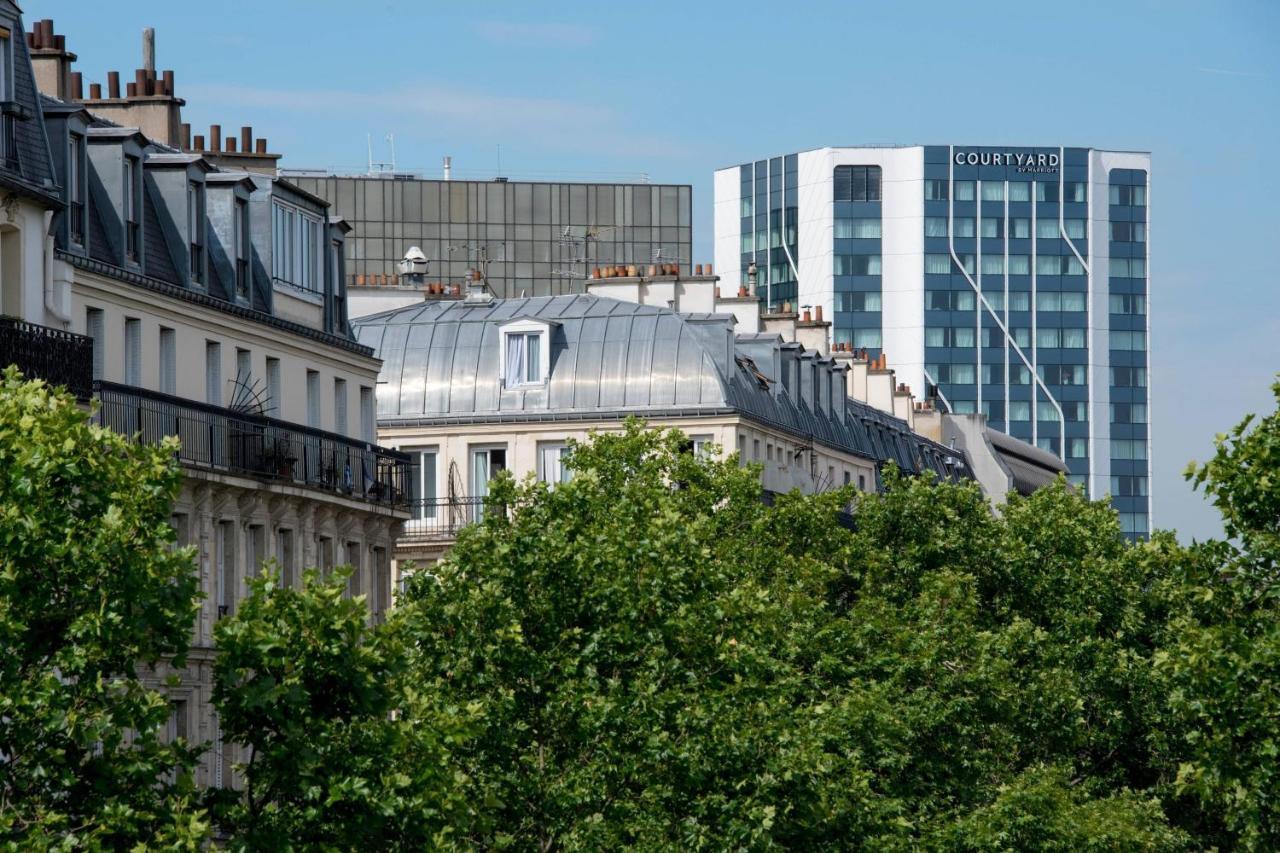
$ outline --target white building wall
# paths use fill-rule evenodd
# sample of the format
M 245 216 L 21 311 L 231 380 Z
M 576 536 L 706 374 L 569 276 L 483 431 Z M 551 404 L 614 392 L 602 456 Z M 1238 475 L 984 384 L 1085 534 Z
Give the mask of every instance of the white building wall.
M 739 166 L 716 170 L 713 177 L 714 191 L 714 264 L 722 279 L 726 294 L 736 293 L 739 284 L 743 283 L 741 271 L 741 241 L 740 234 L 741 212 L 741 191 Z

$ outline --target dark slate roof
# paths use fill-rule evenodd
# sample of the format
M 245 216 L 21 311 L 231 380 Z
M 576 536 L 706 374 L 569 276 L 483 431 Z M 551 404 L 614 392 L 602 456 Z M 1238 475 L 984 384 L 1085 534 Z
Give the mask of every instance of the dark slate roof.
M 163 231 L 158 211 L 159 200 L 155 198 L 155 194 L 148 185 L 144 182 L 144 212 L 143 239 L 145 255 L 145 268 L 148 275 L 175 285 L 183 285 L 183 279 L 178 272 Z
M 585 294 L 474 302 L 442 301 L 413 305 L 352 321 L 358 338 L 384 361 L 378 388 L 379 420 L 386 423 L 416 424 L 603 419 L 628 416 L 673 417 L 736 413 L 796 436 L 871 459 L 892 460 L 908 472 L 929 468 L 949 477 L 963 471 L 963 457 L 912 433 L 906 423 L 866 404 L 846 398 L 843 420 L 769 386 L 746 354 L 736 348 L 728 359 L 733 318 L 722 315 L 682 315 L 667 309 Z M 551 374 L 548 384 L 531 388 L 504 388 L 500 378 L 500 326 L 527 318 L 551 324 Z
M 42 118 L 42 105 L 36 84 L 24 32 L 24 25 L 20 17 L 15 31 L 9 39 L 13 50 L 14 92 L 15 101 L 28 111 L 27 119 L 16 121 L 18 164 L 16 169 L 11 169 L 0 157 L 0 177 L 12 188 L 57 207 L 63 206 L 56 188 L 56 180 L 49 144 Z

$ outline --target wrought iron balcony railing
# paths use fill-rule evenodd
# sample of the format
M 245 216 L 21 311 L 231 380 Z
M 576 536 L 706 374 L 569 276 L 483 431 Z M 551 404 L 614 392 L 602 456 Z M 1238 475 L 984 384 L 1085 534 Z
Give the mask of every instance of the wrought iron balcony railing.
M 405 537 L 420 539 L 454 539 L 461 529 L 480 520 L 485 510 L 486 497 L 466 496 L 447 498 L 417 498 L 410 500 L 408 506 L 410 517 L 405 523 L 403 531 Z
M 328 491 L 354 499 L 403 509 L 408 506 L 407 491 L 410 460 L 406 454 L 297 424 L 201 403 L 129 386 L 100 381 L 93 384 L 101 404 L 98 415 L 101 424 L 149 444 L 158 443 L 167 436 L 177 436 L 181 440 L 180 461 L 190 466 Z
M 8 317 L 0 317 L 0 367 L 16 365 L 25 378 L 40 378 L 51 384 L 64 386 L 81 400 L 87 400 L 92 395 L 93 344 L 91 338 L 62 330 L 54 329 Z

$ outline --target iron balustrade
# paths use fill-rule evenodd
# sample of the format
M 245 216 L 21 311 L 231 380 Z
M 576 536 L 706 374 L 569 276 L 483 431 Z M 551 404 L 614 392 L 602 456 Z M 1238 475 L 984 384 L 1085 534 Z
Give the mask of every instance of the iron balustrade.
M 86 400 L 92 395 L 93 341 L 89 337 L 8 317 L 0 317 L 0 367 L 16 365 L 27 379 L 40 378 L 51 384 L 64 386 L 79 399 Z
M 100 381 L 93 384 L 100 401 L 99 422 L 113 430 L 153 445 L 170 436 L 177 436 L 182 444 L 177 457 L 185 465 L 333 492 L 354 499 L 401 508 L 408 506 L 406 486 L 411 462 L 406 454 L 301 425 L 253 414 L 240 412 L 130 386 Z
M 416 498 L 409 501 L 410 518 L 404 524 L 403 532 L 406 537 L 430 539 L 448 539 L 455 538 L 460 529 L 481 520 L 485 511 L 486 498 L 481 496 L 466 496 L 449 498 Z

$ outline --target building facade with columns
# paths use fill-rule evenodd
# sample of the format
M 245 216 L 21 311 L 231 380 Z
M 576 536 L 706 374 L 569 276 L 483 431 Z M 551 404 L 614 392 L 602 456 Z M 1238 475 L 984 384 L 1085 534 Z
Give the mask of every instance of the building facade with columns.
M 823 147 L 717 170 L 714 177 L 716 264 L 723 274 L 745 277 L 752 263 L 759 272 L 762 296 L 776 305 L 822 306 L 833 321 L 835 341 L 889 354 L 906 382 L 936 398 L 938 406 L 954 414 L 982 413 L 992 427 L 1064 459 L 1072 481 L 1094 496 L 1110 495 L 1127 535 L 1143 537 L 1150 529 L 1149 322 L 1150 154 L 1089 148 L 944 145 Z
M 235 610 L 264 559 L 277 559 L 286 585 L 298 585 L 304 568 L 352 565 L 349 595 L 366 595 L 371 619 L 380 619 L 392 603 L 392 551 L 406 512 L 409 459 L 376 444 L 374 400 L 380 361 L 355 339 L 346 314 L 343 266 L 348 225 L 330 214 L 327 203 L 272 175 L 228 168 L 226 163 L 149 136 L 157 106 L 172 108 L 171 78 L 161 94 L 132 94 L 110 107 L 75 97 L 65 40 L 44 20 L 23 38 L 11 37 L 14 74 L 4 77 L 6 109 L 0 168 L 0 356 L 29 375 L 67 386 L 90 406 L 97 421 L 140 442 L 154 443 L 176 435 L 184 477 L 171 517 L 179 545 L 194 547 L 203 598 L 186 666 L 178 672 L 148 671 L 144 676 L 171 697 L 170 735 L 209 745 L 196 771 L 199 785 L 232 785 L 239 747 L 222 741 L 211 703 L 214 625 Z M 18 34 L 24 30 L 17 8 L 0 0 L 0 30 Z M 154 70 L 138 76 L 157 86 Z

